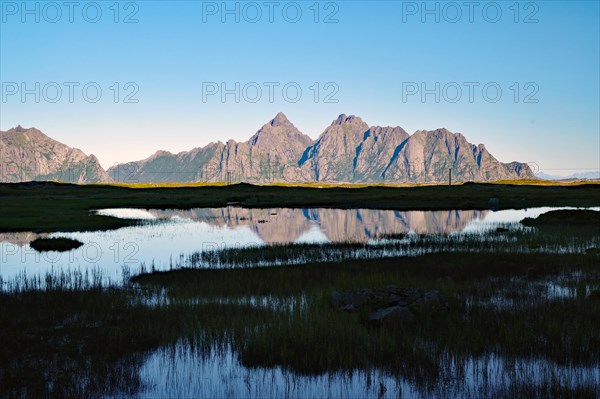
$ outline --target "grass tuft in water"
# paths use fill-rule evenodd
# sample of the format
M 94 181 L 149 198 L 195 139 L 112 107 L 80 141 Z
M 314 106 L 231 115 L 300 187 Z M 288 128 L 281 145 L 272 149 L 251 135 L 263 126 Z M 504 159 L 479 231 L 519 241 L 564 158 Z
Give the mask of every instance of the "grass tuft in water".
M 70 239 L 66 238 L 37 238 L 29 244 L 33 249 L 39 252 L 48 251 L 53 251 L 64 252 L 79 248 L 79 247 L 83 246 L 83 243 L 77 240 Z

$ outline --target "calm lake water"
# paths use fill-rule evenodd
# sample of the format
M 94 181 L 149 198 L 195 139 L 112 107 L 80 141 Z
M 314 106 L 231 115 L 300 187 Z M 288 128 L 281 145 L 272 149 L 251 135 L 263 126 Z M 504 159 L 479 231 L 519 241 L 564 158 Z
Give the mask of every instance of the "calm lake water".
M 143 388 L 136 397 L 143 398 L 355 398 L 457 398 L 505 397 L 502 393 L 495 391 L 514 384 L 524 384 L 536 387 L 554 377 L 561 382 L 561 386 L 574 388 L 589 385 L 594 386 L 600 384 L 600 368 L 594 367 L 562 366 L 546 360 L 516 359 L 508 361 L 493 354 L 464 360 L 459 368 L 452 358 L 448 357 L 446 366 L 435 383 L 429 382 L 428 386 L 407 379 L 395 377 L 379 370 L 330 373 L 313 376 L 299 375 L 280 367 L 268 368 L 247 368 L 240 363 L 235 353 L 229 347 L 201 355 L 186 345 L 179 344 L 172 348 L 159 350 L 150 355 L 142 365 L 140 372 Z
M 125 266 L 134 273 L 144 266 L 148 269 L 167 270 L 178 264 L 185 264 L 186 257 L 195 252 L 211 251 L 217 249 L 279 243 L 335 242 L 352 241 L 356 242 L 375 243 L 389 235 L 404 233 L 454 234 L 477 233 L 483 234 L 507 223 L 516 223 L 527 217 L 536 217 L 553 209 L 570 209 L 544 207 L 519 210 L 488 211 L 484 210 L 414 211 L 402 211 L 359 209 L 344 210 L 323 208 L 309 209 L 276 208 L 270 209 L 249 209 L 237 207 L 178 210 L 102 209 L 97 214 L 140 220 L 138 225 L 109 231 L 41 234 L 27 233 L 0 233 L 0 276 L 5 282 L 25 272 L 28 276 L 60 271 L 73 271 L 90 272 L 100 270 L 105 278 L 112 280 L 120 280 Z M 36 252 L 28 244 L 37 237 L 68 237 L 85 243 L 78 249 L 67 252 Z

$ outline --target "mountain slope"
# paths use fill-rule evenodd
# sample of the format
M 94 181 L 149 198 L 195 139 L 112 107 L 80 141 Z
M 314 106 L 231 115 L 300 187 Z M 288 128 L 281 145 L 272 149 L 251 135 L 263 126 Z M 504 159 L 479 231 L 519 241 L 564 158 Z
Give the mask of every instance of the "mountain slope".
M 161 151 L 144 160 L 122 165 L 109 169 L 110 176 L 117 181 L 132 182 L 171 182 L 218 181 L 259 183 L 284 182 L 295 183 L 310 182 L 391 183 L 411 182 L 416 183 L 447 183 L 451 169 L 453 181 L 487 181 L 524 178 L 535 179 L 535 175 L 526 164 L 515 162 L 503 164 L 491 155 L 483 145 L 472 145 L 461 133 L 453 133 L 445 129 L 429 131 L 422 130 L 410 135 L 400 127 L 368 126 L 360 117 L 342 114 L 330 124 L 315 142 L 301 132 L 280 112 L 276 117 L 261 128 L 246 142 L 239 143 L 231 140 L 226 143 L 212 143 L 205 147 L 178 154 L 172 154 Z
M 176 154 L 159 150 L 147 159 L 117 165 L 104 172 L 96 158 L 51 139 L 36 129 L 24 129 L 19 127 L 0 133 L 0 146 L 2 181 L 9 182 L 28 180 L 57 180 L 76 183 L 87 183 L 112 181 L 129 183 L 148 182 L 244 182 L 260 184 L 279 182 L 297 183 L 310 182 L 385 183 L 446 183 L 451 175 L 454 182 L 532 179 L 537 178 L 527 164 L 517 162 L 503 163 L 490 154 L 483 144 L 476 145 L 469 143 L 461 133 L 453 133 L 443 128 L 429 131 L 421 130 L 410 135 L 400 127 L 369 126 L 360 117 L 342 114 L 331 123 L 315 141 L 298 130 L 283 113 L 279 113 L 245 142 L 230 140 L 225 143 L 217 142 Z
M 354 181 L 355 159 L 360 151 L 359 148 L 364 139 L 369 128 L 367 124 L 358 117 L 342 114 L 324 131 L 314 145 L 308 148 L 304 159 L 301 159 L 299 163 L 302 168 L 310 173 L 311 177 L 316 181 L 330 182 L 337 181 Z
M 454 181 L 486 181 L 527 178 L 535 180 L 535 175 L 525 163 L 513 162 L 505 165 L 492 156 L 482 144 L 476 146 L 468 142 L 462 134 L 449 132 L 446 128 L 432 131 L 418 131 L 410 136 L 400 127 L 375 127 L 367 128 L 359 117 L 341 115 L 321 136 L 313 146 L 309 148 L 306 158 L 300 163 L 308 166 L 314 171 L 313 180 L 322 182 L 387 183 L 412 182 L 417 183 L 439 183 L 448 181 L 451 169 Z
M 109 169 L 108 173 L 115 181 L 130 182 L 182 182 L 205 181 L 212 182 L 235 181 L 243 181 L 255 183 L 282 181 L 287 166 L 296 164 L 307 147 L 312 144 L 312 139 L 298 130 L 283 113 L 278 113 L 276 117 L 261 127 L 248 141 L 239 143 L 231 139 L 225 144 L 220 142 L 207 144 L 207 146 L 176 154 L 160 151 L 145 160 L 118 165 Z
M 525 178 L 535 178 L 528 166 L 519 163 L 503 164 L 493 157 L 482 144 L 476 146 L 468 142 L 462 134 L 450 132 L 446 129 L 439 129 L 432 131 L 418 131 L 408 138 L 398 153 L 395 159 L 391 161 L 382 177 L 384 181 L 431 182 L 443 182 L 448 180 L 451 168 L 454 181 L 486 181 Z
M 0 182 L 39 181 L 53 180 L 74 183 L 93 183 L 110 181 L 109 177 L 100 164 L 97 158 L 93 155 L 88 156 L 78 149 L 70 147 L 50 138 L 37 129 L 33 128 L 26 129 L 18 126 L 7 131 L 0 131 Z

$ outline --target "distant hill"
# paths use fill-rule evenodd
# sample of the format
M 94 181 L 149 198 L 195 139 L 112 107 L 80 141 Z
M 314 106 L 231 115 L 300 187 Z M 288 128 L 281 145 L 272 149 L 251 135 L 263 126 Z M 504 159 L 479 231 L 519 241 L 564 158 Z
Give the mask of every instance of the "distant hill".
M 596 171 L 592 171 L 575 173 L 567 176 L 556 175 L 548 174 L 541 172 L 536 173 L 536 175 L 539 179 L 548 180 L 562 180 L 583 179 L 596 180 L 600 180 L 600 170 Z
M 37 129 L 33 128 L 26 129 L 18 126 L 7 131 L 0 131 L 0 182 L 41 181 L 53 180 L 72 183 L 84 183 L 107 182 L 112 181 L 94 155 L 86 155 L 80 149 L 70 147 L 50 138 Z

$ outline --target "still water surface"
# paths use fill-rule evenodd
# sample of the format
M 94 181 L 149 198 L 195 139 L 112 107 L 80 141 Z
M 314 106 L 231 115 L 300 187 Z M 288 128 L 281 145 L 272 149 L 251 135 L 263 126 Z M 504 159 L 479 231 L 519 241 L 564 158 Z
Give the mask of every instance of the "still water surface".
M 224 348 L 201 355 L 186 345 L 179 344 L 174 347 L 156 351 L 146 359 L 139 371 L 143 389 L 134 397 L 143 398 L 356 398 L 459 398 L 504 397 L 503 387 L 522 384 L 537 387 L 555 377 L 563 387 L 599 386 L 600 382 L 600 367 L 561 366 L 547 360 L 521 359 L 507 360 L 493 354 L 462 360 L 459 368 L 456 361 L 449 357 L 437 381 L 417 383 L 413 380 L 393 376 L 380 370 L 327 373 L 311 376 L 297 374 L 279 367 L 267 368 L 249 368 L 242 365 L 231 348 Z
M 176 265 L 185 264 L 185 259 L 192 253 L 226 248 L 283 243 L 358 242 L 375 243 L 390 235 L 405 233 L 451 234 L 472 233 L 484 234 L 502 224 L 516 223 L 527 217 L 534 217 L 551 210 L 564 208 L 545 207 L 517 210 L 488 211 L 483 210 L 410 211 L 359 209 L 342 210 L 325 208 L 301 209 L 282 208 L 264 209 L 251 209 L 235 207 L 179 210 L 103 209 L 98 214 L 139 220 L 138 225 L 109 231 L 41 234 L 29 233 L 0 233 L 0 277 L 6 281 L 24 272 L 28 275 L 44 274 L 51 271 L 84 271 L 100 270 L 103 276 L 113 281 L 121 279 L 124 266 L 135 272 L 143 265 L 148 269 L 167 270 Z M 40 237 L 68 237 L 85 243 L 78 249 L 64 253 L 52 252 L 39 253 L 29 246 L 31 240 Z

